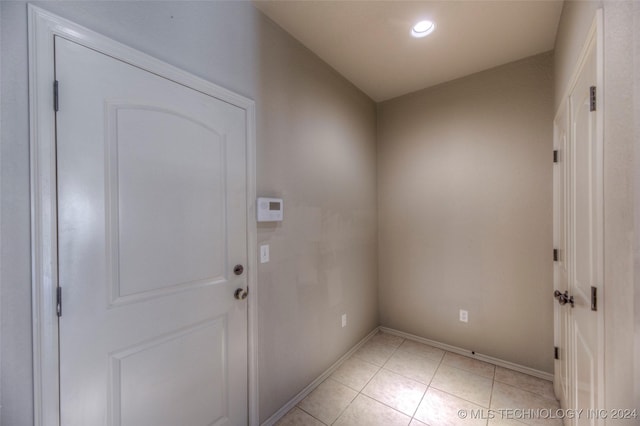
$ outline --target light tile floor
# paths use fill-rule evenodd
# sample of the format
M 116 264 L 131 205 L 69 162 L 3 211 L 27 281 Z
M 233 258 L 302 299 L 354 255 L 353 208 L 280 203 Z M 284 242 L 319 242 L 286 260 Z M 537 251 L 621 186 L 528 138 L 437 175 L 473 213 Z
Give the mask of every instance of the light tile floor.
M 485 426 L 552 425 L 563 425 L 557 417 L 558 402 L 555 398 L 551 382 L 490 364 L 386 333 L 378 333 L 348 359 L 328 378 L 277 423 L 281 426 L 299 426 L 346 425 L 381 426 L 407 425 L 416 426 L 481 425 Z

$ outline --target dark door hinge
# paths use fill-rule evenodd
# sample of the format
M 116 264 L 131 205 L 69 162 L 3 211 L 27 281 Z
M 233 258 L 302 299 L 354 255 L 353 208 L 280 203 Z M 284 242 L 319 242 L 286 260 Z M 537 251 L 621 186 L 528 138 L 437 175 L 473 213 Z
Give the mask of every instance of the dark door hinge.
M 559 250 L 557 249 L 553 249 L 553 258 L 554 262 L 557 261 L 558 261 L 559 257 Z
M 555 360 L 559 360 L 560 359 L 559 356 L 559 347 L 555 346 L 554 349 L 554 358 Z
M 591 286 L 591 310 L 593 311 L 597 311 L 597 288 L 593 286 Z
M 62 291 L 60 286 L 58 286 L 56 290 L 56 313 L 58 317 L 61 317 L 62 313 Z
M 58 112 L 59 108 L 59 92 L 58 87 L 59 83 L 56 79 L 53 84 L 53 103 L 54 111 Z
M 558 150 L 554 150 L 553 153 L 553 163 L 558 163 L 559 161 L 559 152 Z
M 596 111 L 596 86 L 591 86 L 590 89 L 590 111 Z

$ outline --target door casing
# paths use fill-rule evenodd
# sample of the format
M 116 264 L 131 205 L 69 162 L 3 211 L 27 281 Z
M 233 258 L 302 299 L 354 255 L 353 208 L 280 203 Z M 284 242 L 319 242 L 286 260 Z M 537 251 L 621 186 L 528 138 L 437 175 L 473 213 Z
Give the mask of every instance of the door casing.
M 256 186 L 255 181 L 255 102 L 115 41 L 36 6 L 28 5 L 29 51 L 30 150 L 31 192 L 32 301 L 33 336 L 34 422 L 35 426 L 60 426 L 58 320 L 56 309 L 57 268 L 56 165 L 56 137 L 53 87 L 54 75 L 54 36 L 62 37 L 229 103 L 244 110 L 246 114 L 247 165 L 247 252 L 248 260 L 247 277 L 250 294 L 248 301 L 248 408 L 250 425 L 258 425 L 257 298 L 257 231 L 255 217 Z

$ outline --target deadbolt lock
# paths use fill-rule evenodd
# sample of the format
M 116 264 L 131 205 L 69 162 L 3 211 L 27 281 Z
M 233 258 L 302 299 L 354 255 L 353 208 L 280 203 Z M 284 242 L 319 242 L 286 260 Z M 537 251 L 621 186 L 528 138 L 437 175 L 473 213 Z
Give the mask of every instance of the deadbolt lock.
M 243 273 L 244 269 L 244 267 L 240 264 L 239 264 L 234 267 L 233 271 L 235 275 L 241 275 Z

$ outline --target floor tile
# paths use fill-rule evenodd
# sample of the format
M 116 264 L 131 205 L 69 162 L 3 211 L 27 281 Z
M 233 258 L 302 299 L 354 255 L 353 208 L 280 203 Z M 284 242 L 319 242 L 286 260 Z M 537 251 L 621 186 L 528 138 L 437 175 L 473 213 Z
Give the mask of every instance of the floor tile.
M 412 418 L 368 397 L 360 394 L 341 415 L 334 424 L 334 426 L 407 426 Z
M 475 374 L 493 379 L 495 370 L 496 367 L 492 364 L 465 356 L 449 352 L 447 352 L 444 356 L 442 363 L 446 365 L 468 371 Z
M 376 374 L 380 367 L 355 357 L 352 357 L 344 362 L 330 377 L 335 380 L 357 391 L 361 391 L 364 386 L 370 381 L 372 377 Z
M 536 414 L 533 410 L 525 415 L 522 411 L 518 410 L 514 411 L 505 411 L 503 415 L 505 417 L 501 417 L 500 410 L 496 410 L 495 412 L 496 417 L 488 422 L 488 426 L 526 426 L 524 425 L 533 426 L 563 426 L 562 420 L 557 418 L 551 418 L 548 416 L 553 416 L 555 413 L 547 411 L 544 417 L 533 418 Z
M 426 393 L 414 417 L 419 420 L 429 425 L 440 426 L 474 425 L 480 426 L 487 425 L 488 409 L 433 388 L 429 388 Z
M 406 377 L 420 382 L 429 385 L 430 382 L 438 367 L 439 361 L 410 352 L 396 351 L 383 367 L 388 370 Z
M 303 411 L 296 407 L 295 407 L 286 414 L 286 415 L 275 424 L 275 426 L 325 426 L 324 424 L 307 413 Z
M 386 370 L 381 369 L 363 390 L 362 393 L 407 415 L 412 417 L 425 392 L 427 386 L 423 384 L 396 374 Z
M 329 424 L 333 423 L 342 412 L 351 402 L 356 397 L 357 392 L 342 384 L 331 379 L 327 379 L 297 405 L 298 407 L 324 423 Z
M 550 381 L 515 371 L 500 367 L 496 367 L 495 380 L 504 383 L 541 395 L 548 398 L 555 399 L 555 395 L 552 382 Z
M 438 348 L 424 344 L 409 340 L 405 340 L 402 344 L 398 349 L 400 351 L 409 352 L 423 356 L 435 359 L 439 361 L 441 360 L 445 352 Z
M 354 353 L 354 356 L 368 362 L 381 367 L 391 356 L 402 343 L 404 339 L 397 336 L 385 333 L 378 333 Z
M 516 412 L 509 412 L 509 418 L 531 425 L 562 425 L 562 421 L 558 419 L 536 418 L 528 418 L 535 416 L 531 414 L 541 409 L 554 411 L 559 408 L 559 404 L 557 400 L 545 397 L 529 391 L 496 381 L 494 384 L 491 403 L 491 408 L 496 410 L 517 409 Z M 527 418 L 523 418 L 521 414 L 523 410 L 527 411 Z
M 552 382 L 494 365 L 474 358 L 444 351 L 438 348 L 413 341 L 388 333 L 378 333 L 348 359 L 327 379 L 278 422 L 279 426 L 299 425 L 304 426 L 393 425 L 432 426 L 461 425 L 508 426 L 539 425 L 562 426 L 561 420 L 550 418 L 560 406 L 554 395 Z M 469 417 L 463 419 L 458 416 L 459 410 L 465 410 Z M 476 410 L 473 418 L 470 410 Z
M 396 348 L 402 344 L 405 339 L 399 336 L 392 334 L 383 332 L 379 332 L 372 337 L 371 341 L 387 345 L 392 346 Z
M 484 407 L 488 408 L 491 398 L 491 392 L 493 380 L 486 377 L 484 377 L 456 368 L 441 365 L 431 382 L 431 386 L 435 388 L 446 392 Z

